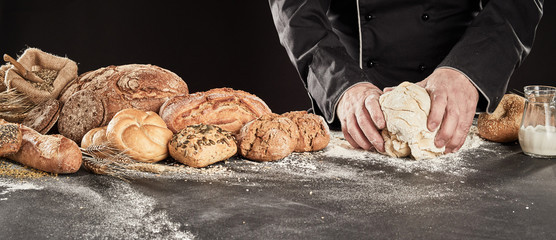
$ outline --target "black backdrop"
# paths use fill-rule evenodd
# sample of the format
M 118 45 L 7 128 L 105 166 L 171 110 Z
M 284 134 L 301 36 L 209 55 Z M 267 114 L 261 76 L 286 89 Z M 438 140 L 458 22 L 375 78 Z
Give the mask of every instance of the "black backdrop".
M 30 0 L 0 0 L 0 52 L 16 56 L 27 47 L 36 47 L 54 54 L 68 57 L 79 63 L 79 74 L 105 66 L 133 63 L 147 63 L 157 65 L 175 72 L 187 82 L 191 92 L 202 91 L 217 87 L 230 87 L 247 91 L 259 95 L 274 112 L 281 113 L 286 111 L 310 108 L 310 101 L 295 70 L 279 42 L 266 0 L 177 1 L 90 1 L 68 0 L 52 1 Z M 547 0 L 544 16 L 538 29 L 536 41 L 532 51 L 521 68 L 517 70 L 511 80 L 508 91 L 519 92 L 525 85 L 534 84 L 556 85 L 552 67 L 556 67 L 555 52 L 556 33 L 554 29 L 556 5 Z

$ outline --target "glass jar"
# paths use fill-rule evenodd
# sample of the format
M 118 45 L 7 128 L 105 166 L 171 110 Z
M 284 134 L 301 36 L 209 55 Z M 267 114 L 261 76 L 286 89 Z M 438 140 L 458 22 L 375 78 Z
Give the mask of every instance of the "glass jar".
M 526 99 L 525 106 L 519 133 L 519 142 L 524 153 L 533 157 L 550 158 L 556 158 L 556 87 L 546 86 L 525 86 L 524 91 Z

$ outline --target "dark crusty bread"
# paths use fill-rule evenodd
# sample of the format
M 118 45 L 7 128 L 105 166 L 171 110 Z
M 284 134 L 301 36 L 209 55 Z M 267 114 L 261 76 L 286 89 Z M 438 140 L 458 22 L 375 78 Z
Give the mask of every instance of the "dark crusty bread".
M 60 98 L 64 104 L 58 125 L 60 133 L 79 143 L 86 132 L 95 127 L 106 126 L 116 113 L 123 109 L 132 108 L 140 110 L 158 112 L 162 104 L 171 97 L 181 94 L 188 94 L 187 84 L 176 74 L 168 70 L 152 65 L 131 64 L 118 66 L 110 66 L 82 74 L 72 85 L 66 88 Z M 91 103 L 79 103 L 85 96 L 74 98 L 73 96 L 83 91 L 90 91 L 95 96 L 89 96 Z M 93 106 L 98 108 L 98 101 L 102 106 L 99 113 L 95 116 L 90 113 L 83 113 Z M 85 119 L 86 116 L 96 118 L 101 116 L 100 122 Z M 77 125 L 82 126 L 77 129 Z
M 270 109 L 263 100 L 254 95 L 244 91 L 227 88 L 217 88 L 204 92 L 199 92 L 192 94 L 175 96 L 164 103 L 160 110 L 160 115 L 164 120 L 170 129 L 175 133 L 189 125 L 200 124 L 216 125 L 224 130 L 234 133 L 238 132 L 244 124 L 265 114 L 271 113 Z
M 82 163 L 82 155 L 80 150 L 75 142 L 61 135 L 43 135 L 36 131 L 21 124 L 22 138 L 22 143 L 21 147 L 17 153 L 7 156 L 7 158 L 31 167 L 44 171 L 54 173 L 73 173 L 78 171 Z
M 237 137 L 239 147 L 239 151 L 242 156 L 248 159 L 259 161 L 272 161 L 281 159 L 292 153 L 297 144 L 297 139 L 299 135 L 297 127 L 293 121 L 288 118 L 273 113 L 271 114 L 267 114 L 244 125 Z
M 174 134 L 168 145 L 170 155 L 177 161 L 192 167 L 205 167 L 211 164 L 228 159 L 237 153 L 237 146 L 234 138 L 231 133 L 224 130 L 216 126 L 212 125 L 196 124 L 198 125 L 191 125 Z
M 20 124 L 10 123 L 0 118 L 0 157 L 3 157 L 12 154 L 16 153 L 20 148 L 22 143 L 22 133 L 20 129 Z
M 102 101 L 98 98 L 100 97 L 90 90 L 82 90 L 77 92 L 70 97 L 61 110 L 58 122 L 58 127 L 59 133 L 65 136 L 79 144 L 82 138 L 89 130 L 102 125 L 104 117 L 104 109 Z
M 61 105 L 59 101 L 55 99 L 49 99 L 34 107 L 32 110 L 27 113 L 25 118 L 22 122 L 22 124 L 31 128 L 37 131 L 42 134 L 46 134 L 53 126 L 57 121 L 59 117 L 59 113 L 61 108 Z
M 282 114 L 282 116 L 290 118 L 297 126 L 299 131 L 299 135 L 296 147 L 294 151 L 298 152 L 317 151 L 325 148 L 328 144 L 330 140 L 329 128 L 324 119 L 320 116 L 303 111 L 293 111 Z

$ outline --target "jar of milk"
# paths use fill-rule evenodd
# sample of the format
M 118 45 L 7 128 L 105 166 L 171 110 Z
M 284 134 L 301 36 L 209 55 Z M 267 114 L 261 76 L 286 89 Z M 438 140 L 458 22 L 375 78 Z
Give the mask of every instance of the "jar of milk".
M 524 153 L 533 157 L 556 158 L 556 87 L 546 86 L 526 86 L 524 89 L 526 100 L 525 106 L 519 133 L 519 142 Z

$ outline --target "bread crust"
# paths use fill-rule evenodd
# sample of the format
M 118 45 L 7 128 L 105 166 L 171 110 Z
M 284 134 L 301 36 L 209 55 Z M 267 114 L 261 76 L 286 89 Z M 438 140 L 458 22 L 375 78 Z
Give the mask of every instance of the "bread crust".
M 254 95 L 244 91 L 227 88 L 217 88 L 204 92 L 200 92 L 188 95 L 175 96 L 164 103 L 160 110 L 160 115 L 164 120 L 170 129 L 175 133 L 184 128 L 190 125 L 199 124 L 215 125 L 227 131 L 234 133 L 238 133 L 242 126 L 248 122 L 265 114 L 271 113 L 270 109 L 263 100 Z
M 298 129 L 294 122 L 288 118 L 274 114 L 267 114 L 246 124 L 237 136 L 240 154 L 247 159 L 259 161 L 273 161 L 282 159 L 293 152 L 297 144 L 297 139 L 299 135 Z
M 316 151 L 324 149 L 328 144 L 330 140 L 329 128 L 324 119 L 320 116 L 303 111 L 293 111 L 282 114 L 282 116 L 287 117 L 293 121 L 296 125 L 298 127 L 299 133 L 298 141 L 294 150 L 295 152 L 299 152 Z
M 525 98 L 515 94 L 505 94 L 496 109 L 492 114 L 482 113 L 479 115 L 477 123 L 478 133 L 481 137 L 491 141 L 504 143 L 505 142 L 510 142 L 518 140 L 518 135 L 522 119 L 522 117 L 525 105 Z
M 31 128 L 37 131 L 42 134 L 46 134 L 53 126 L 58 120 L 61 107 L 61 105 L 59 101 L 55 99 L 49 99 L 39 104 L 30 111 L 27 114 L 25 118 L 22 122 L 22 124 Z

